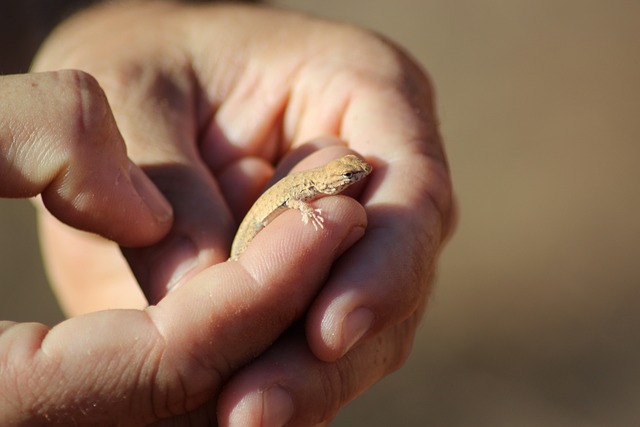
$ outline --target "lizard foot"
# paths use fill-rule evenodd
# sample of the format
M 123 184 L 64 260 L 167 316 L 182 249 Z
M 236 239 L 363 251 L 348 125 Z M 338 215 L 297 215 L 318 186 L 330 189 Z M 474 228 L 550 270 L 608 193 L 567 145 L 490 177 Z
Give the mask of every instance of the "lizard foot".
M 302 215 L 302 219 L 303 223 L 307 224 L 311 218 L 311 222 L 314 227 L 315 231 L 318 231 L 318 228 L 323 229 L 324 227 L 323 222 L 324 224 L 324 219 L 321 215 L 321 209 L 310 209 L 305 211 L 301 211 Z

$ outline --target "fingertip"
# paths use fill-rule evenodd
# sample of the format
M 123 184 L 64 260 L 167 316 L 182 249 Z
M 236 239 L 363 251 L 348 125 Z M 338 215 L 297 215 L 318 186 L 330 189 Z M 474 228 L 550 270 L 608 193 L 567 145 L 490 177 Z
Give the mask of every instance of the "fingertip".
M 145 173 L 141 169 L 131 162 L 130 163 L 129 172 L 132 184 L 138 195 L 148 209 L 157 224 L 163 228 L 168 228 L 173 218 L 173 212 L 172 207 L 160 191 Z
M 247 427 L 251 426 L 272 427 L 278 427 L 286 425 L 294 415 L 295 409 L 291 395 L 284 388 L 277 386 L 273 386 L 265 390 L 255 390 L 243 395 L 236 393 L 233 400 L 225 399 L 221 400 L 223 410 L 221 412 L 225 420 L 225 425 L 232 427 Z
M 376 318 L 372 310 L 363 306 L 357 306 L 349 311 L 349 307 L 355 304 L 353 295 L 345 294 L 337 299 L 329 306 L 310 315 L 307 324 L 307 334 L 309 346 L 316 357 L 326 362 L 333 362 L 341 358 L 360 343 L 369 333 L 373 328 Z
M 149 177 L 136 165 L 129 161 L 128 171 L 128 182 L 123 186 L 115 185 L 106 190 L 107 197 L 99 203 L 91 206 L 92 212 L 102 212 L 103 214 L 94 218 L 97 223 L 90 227 L 88 231 L 96 232 L 116 242 L 123 247 L 143 247 L 159 242 L 170 230 L 174 220 L 173 208 Z
M 360 212 L 356 213 L 361 216 L 358 222 L 353 222 L 346 235 L 340 242 L 336 250 L 336 256 L 340 256 L 351 247 L 364 236 L 366 228 L 366 214 L 364 214 L 364 209 L 360 205 Z
M 348 314 L 343 320 L 341 326 L 341 339 L 337 346 L 333 345 L 339 351 L 339 357 L 341 357 L 353 348 L 369 331 L 374 323 L 375 317 L 373 313 L 370 309 L 363 307 L 359 307 Z M 328 331 L 323 330 L 323 336 L 326 336 L 333 328 Z
M 275 386 L 263 392 L 262 401 L 262 425 L 266 427 L 277 427 L 286 425 L 293 416 L 295 408 L 291 395 L 283 387 Z

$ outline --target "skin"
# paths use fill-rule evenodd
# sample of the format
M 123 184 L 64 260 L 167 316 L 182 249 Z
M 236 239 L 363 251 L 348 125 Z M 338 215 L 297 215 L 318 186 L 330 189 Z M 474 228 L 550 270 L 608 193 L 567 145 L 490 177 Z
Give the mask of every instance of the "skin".
M 306 240 L 288 243 L 283 253 L 292 263 L 271 263 L 249 252 L 242 262 L 218 264 L 199 275 L 154 306 L 143 310 L 120 309 L 98 312 L 70 319 L 52 328 L 37 323 L 0 322 L 0 425 L 147 425 L 159 420 L 187 423 L 187 418 L 179 416 L 199 407 L 188 416 L 204 425 L 215 424 L 215 399 L 236 366 L 242 366 L 262 352 L 303 313 L 334 260 L 365 232 L 366 218 L 363 209 L 353 199 L 341 198 L 322 205 L 332 213 L 327 218 L 332 228 L 321 236 L 298 225 L 292 227 Z M 105 98 L 94 80 L 83 72 L 66 72 L 0 77 L 0 99 L 5 107 L 0 112 L 0 197 L 26 197 L 39 194 L 52 215 L 72 226 L 107 236 L 127 245 L 144 245 L 165 235 L 173 222 L 171 208 L 151 182 L 130 162 Z M 275 223 L 262 245 L 267 251 L 282 245 L 282 224 Z M 309 264 L 311 256 L 320 258 L 308 268 L 315 278 L 311 281 L 295 267 L 299 263 Z M 262 414 L 267 422 L 278 421 L 278 416 L 264 410 Z M 303 279 L 310 287 L 296 286 Z M 129 213 L 124 221 L 121 212 Z
M 44 45 L 34 65 L 35 70 L 80 68 L 94 75 L 106 93 L 130 158 L 146 172 L 174 209 L 169 232 L 155 244 L 121 241 L 124 255 L 136 276 L 134 280 L 114 244 L 64 226 L 40 210 L 43 247 L 52 281 L 64 307 L 72 316 L 108 307 L 141 308 L 147 304 L 139 289 L 156 308 L 122 313 L 118 320 L 141 328 L 149 325 L 149 313 L 164 312 L 161 324 L 174 335 L 162 333 L 164 346 L 212 335 L 214 346 L 235 353 L 213 355 L 198 367 L 210 368 L 216 375 L 191 374 L 192 365 L 162 376 L 168 385 L 177 376 L 188 385 L 212 377 L 187 397 L 161 381 L 163 394 L 144 386 L 140 400 L 154 404 L 135 417 L 184 412 L 194 419 L 217 413 L 219 425 L 282 425 L 288 419 L 291 425 L 325 424 L 345 404 L 404 363 L 426 304 L 439 251 L 451 233 L 454 216 L 448 167 L 436 125 L 430 85 L 422 70 L 400 49 L 369 32 L 281 11 L 233 6 L 191 6 L 168 3 L 122 4 L 92 10 L 63 24 Z M 316 204 L 331 222 L 320 234 L 302 224 L 298 212 L 285 212 L 255 238 L 232 271 L 224 271 L 235 226 L 258 196 L 267 180 L 280 178 L 295 164 L 302 169 L 318 166 L 345 154 L 354 149 L 371 163 L 375 172 L 354 193 L 366 210 L 368 226 L 363 239 L 336 260 L 336 250 L 365 224 L 363 213 L 342 196 L 319 200 Z M 93 371 L 95 396 L 103 413 L 126 420 L 129 408 L 106 398 L 115 386 L 119 395 L 131 397 L 131 383 L 115 384 Z M 239 285 L 264 269 L 272 273 L 259 289 L 276 286 L 275 309 Z M 134 352 L 130 375 L 138 380 L 144 372 L 161 372 L 166 367 L 159 358 L 142 359 Z M 123 355 L 103 352 L 101 362 L 120 361 Z M 205 326 L 190 323 L 193 311 L 203 314 Z M 280 306 L 292 291 L 296 295 L 289 310 Z M 185 353 L 169 353 L 177 362 L 194 348 L 186 346 Z M 78 322 L 107 314 L 92 314 L 64 322 Z M 209 297 L 221 291 L 222 309 Z M 345 203 L 348 214 L 331 221 Z M 305 312 L 305 325 L 291 323 Z M 317 260 L 318 246 L 329 252 Z M 84 269 L 73 268 L 81 255 Z M 61 396 L 50 405 L 69 403 Z M 186 299 L 191 290 L 201 299 Z M 155 349 L 155 341 L 142 347 Z

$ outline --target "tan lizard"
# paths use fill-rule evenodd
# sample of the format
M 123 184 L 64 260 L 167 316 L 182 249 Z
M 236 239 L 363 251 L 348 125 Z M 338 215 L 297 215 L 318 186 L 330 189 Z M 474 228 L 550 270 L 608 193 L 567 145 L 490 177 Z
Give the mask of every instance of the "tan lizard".
M 308 203 L 325 195 L 331 195 L 339 193 L 349 186 L 367 176 L 373 168 L 359 157 L 350 154 L 332 161 L 320 167 L 291 174 L 281 179 L 263 193 L 253 205 L 241 223 L 234 239 L 231 250 L 231 259 L 236 260 L 262 228 L 267 225 L 287 208 L 300 210 L 302 216 L 302 221 L 306 224 L 310 219 L 316 231 L 324 227 L 320 209 L 315 209 Z

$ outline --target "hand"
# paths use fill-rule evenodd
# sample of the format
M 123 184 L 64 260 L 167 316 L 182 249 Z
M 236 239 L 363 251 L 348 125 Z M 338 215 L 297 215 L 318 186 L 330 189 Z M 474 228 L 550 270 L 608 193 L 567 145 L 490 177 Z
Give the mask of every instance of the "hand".
M 192 6 L 168 3 L 135 5 L 122 4 L 92 10 L 67 22 L 49 39 L 35 64 L 35 69 L 80 68 L 92 72 L 104 87 L 132 158 L 140 164 L 173 205 L 175 216 L 173 228 L 161 243 L 144 248 L 124 251 L 149 302 L 159 302 L 170 287 L 179 286 L 207 267 L 226 260 L 234 227 L 274 171 L 271 165 L 285 155 L 298 156 L 307 141 L 326 135 L 341 138 L 375 167 L 360 198 L 366 209 L 369 223 L 365 237 L 335 264 L 327 281 L 307 313 L 305 331 L 294 328 L 227 383 L 218 407 L 220 424 L 241 420 L 248 426 L 267 408 L 293 408 L 291 424 L 306 425 L 330 420 L 339 408 L 402 363 L 409 351 L 429 293 L 437 255 L 452 228 L 453 214 L 448 170 L 435 119 L 429 83 L 420 68 L 398 48 L 376 36 L 360 30 L 281 11 L 243 6 Z M 109 306 L 140 306 L 145 305 L 115 248 L 83 237 L 44 218 L 44 244 L 49 267 L 65 307 L 71 314 Z M 110 276 L 64 269 L 77 252 L 83 253 L 88 265 L 110 265 Z M 263 231 L 246 254 L 274 262 L 280 255 L 257 248 L 269 236 Z M 278 384 L 292 400 L 292 404 L 262 399 L 261 391 L 271 389 Z M 338 148 L 320 148 L 318 157 L 333 157 Z M 65 252 L 53 251 L 53 242 L 68 241 Z M 295 216 L 282 221 L 300 222 Z M 80 287 L 93 282 L 94 288 Z
M 320 202 L 327 210 L 330 229 L 320 235 L 298 223 L 290 226 L 305 239 L 283 245 L 283 222 L 264 232 L 267 237 L 259 242 L 263 251 L 279 251 L 292 262 L 266 262 L 254 252 L 238 263 L 221 263 L 200 274 L 156 305 L 145 310 L 110 310 L 72 318 L 49 330 L 45 325 L 0 322 L 0 425 L 147 425 L 155 421 L 185 423 L 189 420 L 215 424 L 216 398 L 221 387 L 234 370 L 265 350 L 306 308 L 336 257 L 363 235 L 366 219 L 362 207 L 347 197 Z M 105 98 L 96 82 L 84 72 L 70 72 L 0 77 L 0 197 L 26 197 L 41 193 L 45 205 L 55 216 L 71 225 L 115 238 L 121 244 L 150 244 L 162 237 L 171 224 L 171 208 L 151 182 L 126 158 L 125 149 Z M 266 393 L 277 397 L 277 389 Z M 296 286 L 303 280 L 308 287 Z M 265 416 L 279 417 L 266 411 Z

